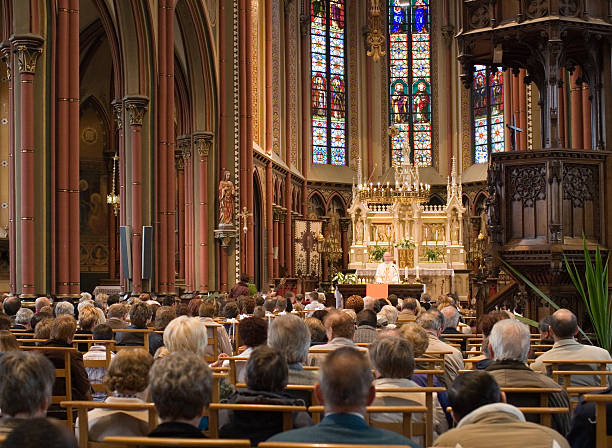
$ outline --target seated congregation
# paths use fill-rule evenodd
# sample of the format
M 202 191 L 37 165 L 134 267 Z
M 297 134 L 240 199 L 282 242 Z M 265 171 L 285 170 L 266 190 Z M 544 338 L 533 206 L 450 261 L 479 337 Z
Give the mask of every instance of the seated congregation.
M 612 426 L 612 360 L 608 351 L 579 342 L 576 315 L 562 308 L 541 322 L 539 335 L 506 311 L 491 312 L 472 325 L 452 296 L 433 301 L 391 297 L 383 300 L 353 296 L 345 300 L 343 309 L 328 308 L 315 292 L 299 298 L 289 292 L 285 297 L 239 296 L 198 296 L 185 304 L 168 297 L 160 303 L 147 294 L 125 301 L 99 294 L 94 300 L 85 292 L 78 304 L 39 298 L 31 311 L 13 297 L 5 298 L 0 316 L 0 437 L 2 448 L 50 446 L 61 447 L 148 446 L 155 439 L 173 447 L 166 439 L 182 440 L 179 445 L 236 441 L 234 446 L 307 446 L 317 443 L 329 444 L 462 447 L 597 447 L 609 445 Z

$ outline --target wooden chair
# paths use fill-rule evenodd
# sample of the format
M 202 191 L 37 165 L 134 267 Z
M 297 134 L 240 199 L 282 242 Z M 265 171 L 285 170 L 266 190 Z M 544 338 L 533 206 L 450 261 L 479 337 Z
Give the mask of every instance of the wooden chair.
M 311 443 L 278 442 L 263 442 L 258 445 L 258 448 L 372 448 L 374 445 L 350 444 L 333 444 Z M 406 448 L 406 445 L 385 445 L 385 448 Z
M 153 447 L 158 446 L 165 447 L 169 446 L 176 447 L 191 447 L 195 448 L 199 447 L 214 448 L 250 448 L 250 440 L 244 439 L 191 439 L 169 438 L 132 437 L 131 437 L 106 437 L 104 440 L 105 446 L 111 447 L 116 445 L 123 446 L 132 446 Z
M 239 356 L 235 357 L 229 357 L 224 359 L 229 361 L 230 370 L 229 371 L 229 379 L 230 383 L 236 385 L 238 376 L 239 375 L 238 370 L 238 365 L 240 365 L 243 369 L 249 359 L 246 357 L 242 357 Z
M 612 371 L 607 369 L 607 364 L 612 364 L 612 360 L 607 360 L 603 361 L 597 360 L 575 360 L 571 361 L 563 360 L 544 360 L 547 372 L 555 381 L 563 387 L 570 396 L 579 396 L 583 394 L 602 391 L 607 389 L 608 385 L 608 377 L 612 375 Z M 599 376 L 600 382 L 600 386 L 572 386 L 572 376 Z M 599 367 L 595 369 L 591 368 L 594 365 Z
M 103 369 L 108 370 L 112 357 L 112 350 L 114 347 L 115 341 L 103 340 L 89 340 L 88 343 L 88 348 L 90 349 L 92 345 L 98 344 L 99 345 L 105 345 L 105 359 L 101 360 L 93 360 L 83 359 L 83 363 L 85 368 L 99 368 Z M 95 392 L 103 392 L 107 393 L 109 392 L 104 384 L 91 384 L 92 388 Z M 78 342 L 73 343 L 75 349 L 77 348 Z
M 152 330 L 146 329 L 114 329 L 112 330 L 115 335 L 115 340 L 118 333 L 124 333 L 143 334 L 143 345 L 116 345 L 116 350 L 121 350 L 127 348 L 143 348 L 147 351 L 149 351 L 149 336 L 152 332 Z
M 447 390 L 443 387 L 410 387 L 406 388 L 394 387 L 378 387 L 375 392 L 379 394 L 416 393 L 424 393 L 426 398 L 425 429 L 425 445 L 429 446 L 433 443 L 434 429 L 433 417 L 434 411 L 433 393 L 441 393 Z
M 28 339 L 24 339 L 18 338 L 17 341 L 21 348 L 22 347 L 28 347 L 36 346 L 36 344 L 40 344 L 44 343 L 48 341 L 48 339 L 33 339 L 35 338 Z
M 149 423 L 149 431 L 152 431 L 158 424 L 157 412 L 153 403 L 111 403 L 88 401 L 64 401 L 59 404 L 65 408 L 73 408 L 77 410 L 78 416 L 78 442 L 80 448 L 103 448 L 109 446 L 104 442 L 98 442 L 89 440 L 89 430 L 88 411 L 94 409 L 108 409 L 122 411 L 137 411 L 144 410 L 148 411 Z
M 417 369 L 415 370 L 414 370 L 413 374 L 423 374 L 427 375 L 427 387 L 434 387 L 434 378 L 439 375 L 443 375 L 445 370 L 441 369 Z
M 258 412 L 277 413 L 282 414 L 282 421 L 283 431 L 287 431 L 293 429 L 293 413 L 307 410 L 306 406 L 291 406 L 269 405 L 245 404 L 211 403 L 208 410 L 209 414 L 209 433 L 212 438 L 217 438 L 219 434 L 219 411 L 226 410 L 237 412 Z
M 65 391 L 64 395 L 52 395 L 52 404 L 59 404 L 62 402 L 68 402 L 72 400 L 71 362 L 71 354 L 77 352 L 75 348 L 69 347 L 27 347 L 20 347 L 22 350 L 37 351 L 43 354 L 52 353 L 59 353 L 63 355 L 63 367 L 59 368 L 55 367 L 55 372 L 56 382 L 63 379 L 65 386 Z M 72 411 L 71 407 L 66 407 L 66 424 L 72 431 Z
M 612 404 L 612 395 L 587 394 L 582 398 L 587 402 L 591 402 L 595 403 L 596 409 L 596 448 L 609 448 L 612 444 L 612 435 L 607 435 L 607 407 Z
M 389 430 L 403 435 L 409 438 L 416 436 L 426 436 L 426 432 L 425 424 L 413 423 L 411 414 L 420 413 L 426 414 L 427 410 L 426 406 L 368 406 L 366 409 L 366 420 L 371 426 Z M 402 413 L 402 423 L 387 423 L 371 421 L 371 414 L 378 413 Z M 324 410 L 324 406 L 311 406 L 308 410 L 311 414 L 314 422 L 319 423 Z
M 548 427 L 552 427 L 552 414 L 557 414 L 568 413 L 571 411 L 566 407 L 549 407 L 549 400 L 550 394 L 562 392 L 561 388 L 526 387 L 502 387 L 501 391 L 505 393 L 507 398 L 507 402 L 516 406 L 525 411 L 526 414 L 540 414 L 540 424 Z M 514 400 L 528 399 L 529 396 L 539 395 L 539 406 L 517 406 L 516 402 L 513 403 Z M 557 409 L 549 412 L 543 411 L 541 413 L 532 409 Z
M 208 342 L 208 346 L 212 348 L 212 355 L 206 356 L 206 361 L 209 363 L 215 362 L 218 358 L 219 354 L 219 346 L 218 333 L 217 329 L 224 326 L 217 324 L 206 323 L 205 325 L 207 330 Z

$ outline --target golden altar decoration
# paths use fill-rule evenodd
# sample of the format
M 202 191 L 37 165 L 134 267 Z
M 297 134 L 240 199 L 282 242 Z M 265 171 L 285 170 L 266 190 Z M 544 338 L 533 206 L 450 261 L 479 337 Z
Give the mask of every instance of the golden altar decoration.
M 424 281 L 428 294 L 439 295 L 453 292 L 462 297 L 467 297 L 467 272 L 456 272 L 466 270 L 466 256 L 463 244 L 463 215 L 466 211 L 462 204 L 462 191 L 461 180 L 457 173 L 456 161 L 453 157 L 451 174 L 447 182 L 447 196 L 445 205 L 426 205 L 431 193 L 431 186 L 421 182 L 419 168 L 410 162 L 409 149 L 405 148 L 401 165 L 394 167 L 394 182 L 380 183 L 366 183 L 359 177 L 353 188 L 353 199 L 349 211 L 352 221 L 352 239 L 349 258 L 349 269 L 355 269 L 357 278 L 364 282 L 373 281 L 378 261 L 372 260 L 370 254 L 378 246 L 391 252 L 404 282 Z M 414 248 L 404 248 L 398 243 L 409 240 L 414 244 Z M 432 259 L 431 253 L 439 254 Z

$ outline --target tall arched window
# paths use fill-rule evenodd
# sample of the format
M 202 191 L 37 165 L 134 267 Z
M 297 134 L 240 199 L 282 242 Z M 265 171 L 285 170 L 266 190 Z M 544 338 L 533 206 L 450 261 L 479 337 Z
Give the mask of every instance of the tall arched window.
M 432 97 L 431 74 L 431 39 L 430 0 L 389 0 L 389 63 L 390 125 L 395 127 L 396 132 L 391 135 L 391 149 L 392 163 L 397 164 L 401 161 L 404 145 L 408 144 L 412 150 L 411 157 L 418 166 L 432 166 Z
M 337 165 L 346 165 L 346 123 L 345 119 L 346 89 L 345 54 L 345 0 L 312 0 L 311 5 L 311 85 L 312 119 L 312 151 L 313 163 Z
M 487 163 L 489 159 L 489 153 L 504 151 L 504 133 L 505 129 L 503 96 L 504 98 L 503 71 L 500 67 L 491 68 L 481 65 L 475 65 L 472 93 L 472 98 L 474 141 L 474 163 Z

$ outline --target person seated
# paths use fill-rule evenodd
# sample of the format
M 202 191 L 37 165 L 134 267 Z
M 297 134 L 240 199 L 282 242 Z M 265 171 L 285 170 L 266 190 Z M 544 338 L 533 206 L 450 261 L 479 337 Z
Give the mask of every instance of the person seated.
M 55 380 L 55 369 L 49 360 L 40 353 L 29 351 L 12 351 L 4 354 L 0 361 L 0 408 L 2 412 L 2 418 L 0 418 L 0 435 L 7 435 L 22 422 L 37 418 L 44 418 L 51 403 L 52 390 Z
M 438 311 L 430 310 L 420 316 L 416 321 L 428 334 L 429 342 L 428 347 L 428 351 L 437 351 L 452 352 L 444 355 L 444 373 L 439 378 L 442 384 L 447 388 L 451 384 L 458 375 L 460 370 L 464 369 L 463 357 L 460 351 L 453 347 L 441 341 L 439 337 L 444 326 L 444 316 Z
M 325 304 L 319 301 L 319 296 L 317 292 L 306 292 L 306 300 L 310 302 L 303 308 L 306 312 L 306 317 L 312 317 L 313 313 L 318 310 L 322 310 L 325 309 Z
M 104 319 L 100 319 L 100 316 L 97 312 L 95 307 L 91 306 L 84 306 L 79 310 L 78 323 L 78 328 L 75 334 L 82 335 L 92 335 L 92 331 L 94 327 L 102 323 L 104 323 Z M 81 353 L 88 352 L 88 347 L 87 343 L 79 343 L 77 348 Z
M 195 438 L 206 438 L 199 426 L 201 419 L 205 414 L 212 399 L 213 379 L 212 372 L 201 354 L 182 351 L 184 352 L 172 352 L 160 359 L 156 360 L 149 372 L 150 395 L 158 413 L 161 423 L 150 433 L 148 437 Z
M 572 448 L 591 448 L 596 446 L 596 403 L 583 401 L 575 408 L 570 430 L 567 439 Z M 612 402 L 606 405 L 606 433 L 609 438 L 612 434 Z M 612 395 L 612 388 L 609 387 L 606 391 L 600 392 L 601 394 Z
M 7 298 L 2 303 L 4 313 L 10 318 L 11 324 L 14 328 L 16 316 L 17 312 L 21 309 L 21 300 L 17 297 L 12 296 Z
M 402 305 L 402 309 L 398 315 L 398 322 L 412 322 L 416 321 L 417 316 L 419 313 L 420 306 L 418 301 L 414 298 L 410 297 L 403 300 Z
M 61 301 L 57 303 L 56 302 L 54 309 L 54 313 L 56 318 L 57 317 L 64 314 L 69 315 L 73 317 L 75 316 L 74 310 L 74 306 L 71 302 L 67 301 Z
M 320 365 L 322 361 L 327 355 L 327 353 L 313 353 L 312 350 L 335 350 L 341 347 L 356 347 L 353 339 L 355 331 L 355 327 L 351 317 L 347 314 L 337 310 L 331 310 L 326 317 L 323 324 L 325 326 L 328 343 L 316 346 L 311 348 L 310 359 L 310 365 Z
M 165 345 L 160 348 L 155 355 L 155 359 L 166 356 L 170 353 L 177 352 L 187 352 L 197 354 L 205 358 L 208 345 L 207 329 L 205 325 L 197 319 L 184 315 L 172 320 L 166 327 L 163 334 L 163 340 Z
M 103 344 L 93 344 L 83 356 L 84 361 L 91 360 L 102 360 L 106 361 L 107 350 L 107 346 Z M 93 340 L 113 340 L 113 334 L 112 329 L 105 323 L 96 326 L 93 330 Z M 103 384 L 107 369 L 102 367 L 98 368 L 85 368 L 91 385 L 92 384 Z M 108 395 L 102 391 L 94 391 L 93 396 L 94 401 L 104 401 Z M 111 352 L 111 361 L 115 356 L 115 354 Z
M 295 302 L 293 306 L 295 312 L 303 312 L 304 310 L 304 306 L 303 302 L 305 297 L 301 294 L 296 294 L 295 297 Z
M 378 334 L 376 329 L 377 323 L 377 315 L 371 310 L 366 310 L 364 309 L 357 314 L 357 328 L 354 333 L 353 341 L 356 343 L 370 343 L 376 340 Z
M 288 371 L 287 364 L 282 353 L 264 345 L 254 348 L 245 367 L 246 389 L 241 389 L 231 395 L 226 402 L 232 404 L 249 404 L 295 406 L 304 406 L 304 402 L 282 391 L 287 387 Z M 273 435 L 283 431 L 282 415 L 277 413 L 246 412 L 222 411 L 219 416 L 219 434 L 221 438 L 242 439 L 250 439 L 253 446 L 255 446 Z M 305 411 L 294 413 L 293 418 L 293 428 L 299 428 L 313 425 L 312 419 Z
M 240 314 L 244 316 L 248 316 L 253 315 L 256 306 L 256 301 L 253 297 L 249 296 L 240 296 L 237 301 L 239 306 Z M 215 312 L 218 313 L 218 311 Z
M 128 328 L 127 319 L 127 307 L 123 304 L 119 303 L 115 303 L 110 305 L 108 309 L 107 319 L 107 323 L 111 328 L 115 330 L 120 329 L 124 329 Z
M 277 298 L 275 306 L 273 313 L 277 315 L 282 315 L 286 314 L 288 310 L 289 302 L 283 297 L 279 297 L 281 298 Z
M 288 365 L 288 384 L 297 385 L 314 385 L 318 378 L 316 372 L 311 370 L 304 370 L 303 365 L 307 360 L 311 337 L 309 330 L 305 322 L 300 318 L 294 315 L 289 314 L 272 319 L 269 329 L 267 342 L 270 347 L 277 350 L 283 354 Z
M 250 290 L 248 285 L 250 277 L 245 274 L 240 274 L 240 280 L 231 289 L 229 294 L 229 298 L 236 299 L 241 296 L 250 296 Z
M 79 352 L 70 352 L 70 369 L 71 379 L 72 399 L 76 401 L 88 401 L 92 399 L 90 392 L 91 388 L 86 370 L 83 363 L 83 355 Z M 76 329 L 76 320 L 70 315 L 66 314 L 62 314 L 55 318 L 51 325 L 50 338 L 49 340 L 41 344 L 41 347 L 61 347 L 72 348 L 72 342 Z M 50 351 L 44 353 L 57 369 L 64 369 L 64 353 L 60 352 Z M 53 390 L 53 394 L 58 396 L 65 395 L 65 389 L 66 383 L 64 378 L 57 378 Z M 52 409 L 55 414 L 60 418 L 65 415 L 65 411 L 54 405 Z
M 356 295 L 352 295 L 346 299 L 344 306 L 345 309 L 350 309 L 354 310 L 356 314 L 358 314 L 363 310 L 364 306 L 364 302 L 361 296 Z
M 20 350 L 18 341 L 16 336 L 8 331 L 0 331 L 0 356 L 7 352 Z
M 271 442 L 331 443 L 381 445 L 406 445 L 412 447 L 419 447 L 413 441 L 399 434 L 369 426 L 365 421 L 366 409 L 373 401 L 375 397 L 375 390 L 370 364 L 365 353 L 353 347 L 344 346 L 334 351 L 323 361 L 320 374 L 320 383 L 315 384 L 315 393 L 319 401 L 324 407 L 324 417 L 320 423 L 311 427 L 282 432 L 268 439 Z
M 495 324 L 488 339 L 489 347 L 489 352 L 493 361 L 485 370 L 490 373 L 501 387 L 560 388 L 558 384 L 547 376 L 535 372 L 526 365 L 530 348 L 530 331 L 526 325 L 514 319 L 504 319 Z M 540 394 L 513 394 L 507 397 L 507 402 L 518 407 L 540 407 Z M 564 436 L 569 431 L 570 419 L 569 413 L 564 414 L 553 414 L 552 419 L 552 427 Z M 569 408 L 569 399 L 566 391 L 562 390 L 558 393 L 548 394 L 548 406 L 553 407 Z M 528 421 L 539 422 L 539 415 L 531 414 L 527 416 Z
M 0 313 L 0 331 L 9 331 L 11 328 L 11 321 L 9 317 L 5 314 Z
M 409 406 L 414 405 L 427 406 L 426 394 L 422 392 L 379 392 L 377 389 L 421 387 L 410 379 L 415 368 L 412 343 L 403 337 L 382 337 L 375 341 L 369 348 L 369 357 L 375 372 L 376 397 L 372 405 L 377 406 Z M 434 437 L 448 429 L 448 424 L 444 413 L 438 401 L 435 392 L 433 396 L 434 414 Z M 403 422 L 403 416 L 399 413 L 377 413 L 370 416 L 373 422 L 398 423 Z M 424 422 L 423 414 L 413 415 L 413 421 Z M 424 437 L 415 438 L 415 442 L 424 445 Z
M 551 365 L 547 365 L 542 361 L 547 360 L 565 360 L 569 361 L 580 360 L 597 360 L 608 361 L 612 360 L 609 352 L 602 348 L 589 345 L 584 345 L 577 342 L 574 338 L 578 332 L 577 318 L 572 312 L 566 309 L 558 309 L 552 316 L 550 328 L 550 332 L 554 341 L 553 347 L 548 351 L 538 357 L 530 367 L 535 371 L 546 374 L 551 375 L 552 369 Z M 600 376 L 594 375 L 571 375 L 571 386 L 583 386 L 596 387 L 601 385 L 601 381 Z M 590 369 L 597 370 L 601 367 L 597 365 L 587 365 L 590 367 L 585 366 L 581 366 L 580 370 Z M 612 387 L 612 375 L 608 375 L 608 384 Z M 607 370 L 612 372 L 612 363 L 607 363 Z M 570 366 L 567 368 L 576 370 L 576 366 Z M 563 365 L 559 365 L 563 370 L 567 370 Z
M 2 444 L 2 448 L 38 448 L 42 447 L 55 448 L 78 448 L 79 446 L 74 436 L 66 426 L 66 424 L 57 420 L 44 418 L 34 418 L 32 419 L 23 421 L 10 433 Z
M 541 448 L 557 447 L 562 448 L 569 448 L 569 444 L 564 437 L 554 430 L 547 427 L 526 421 L 521 411 L 515 407 L 506 403 L 505 395 L 491 374 L 484 371 L 474 371 L 461 375 L 452 383 L 448 390 L 452 416 L 456 423 L 456 427 L 443 434 L 434 441 L 434 446 L 449 447 L 459 445 L 472 448 L 488 448 L 492 446 L 499 448 L 514 448 L 518 447 Z
M 316 346 L 327 343 L 327 339 L 326 332 L 325 328 L 320 320 L 314 317 L 309 317 L 303 320 L 305 324 L 306 324 L 310 334 L 310 341 L 311 346 Z
M 213 339 L 213 331 L 216 331 L 217 346 L 219 354 L 222 353 L 232 357 L 233 351 L 229 336 L 226 329 L 223 325 L 218 325 L 213 319 L 217 313 L 217 303 L 215 299 L 207 298 L 202 303 L 199 308 L 199 319 L 202 323 L 217 326 L 213 327 L 207 328 L 208 340 Z M 207 356 L 211 356 L 214 354 L 212 345 L 207 346 Z
M 38 297 L 35 301 L 35 314 L 39 313 L 42 308 L 46 306 L 50 306 L 51 302 L 49 298 L 44 296 L 40 296 L 42 297 Z
M 28 331 L 31 330 L 30 321 L 34 314 L 34 312 L 28 308 L 22 307 L 17 312 L 15 316 L 15 323 L 13 326 L 14 329 L 20 329 Z
M 143 302 L 139 302 L 131 306 L 129 313 L 130 323 L 127 329 L 134 329 L 145 330 L 151 318 L 151 311 L 147 304 Z M 118 332 L 116 334 L 117 345 L 122 346 L 144 346 L 144 341 L 146 336 L 144 333 Z M 157 349 L 163 345 L 163 340 L 160 334 L 154 333 L 148 333 L 149 343 L 149 351 L 153 356 Z
M 397 308 L 388 304 L 382 306 L 380 311 L 377 315 L 377 325 L 382 328 L 386 330 L 391 329 L 395 329 L 398 316 L 398 312 Z
M 460 318 L 460 314 L 456 307 L 452 306 L 445 306 L 441 311 L 444 317 L 445 325 L 444 323 L 444 328 L 441 334 L 444 335 L 459 335 L 464 334 L 457 330 Z M 461 345 L 461 352 L 466 350 L 467 338 L 462 338 Z
M 152 355 L 142 348 L 135 347 L 119 351 L 112 359 L 104 383 L 112 393 L 104 401 L 111 404 L 127 404 L 132 403 L 143 404 L 144 393 L 148 385 L 148 374 L 153 362 Z M 146 436 L 149 431 L 149 414 L 147 410 L 141 410 L 129 411 L 99 408 L 88 411 L 88 428 L 89 440 L 101 442 L 108 436 Z M 76 424 L 76 435 L 78 438 L 78 418 Z
M 550 328 L 552 321 L 552 316 L 549 315 L 544 317 L 540 320 L 538 325 L 539 333 L 540 344 L 545 345 L 553 345 L 554 341 L 551 333 Z

